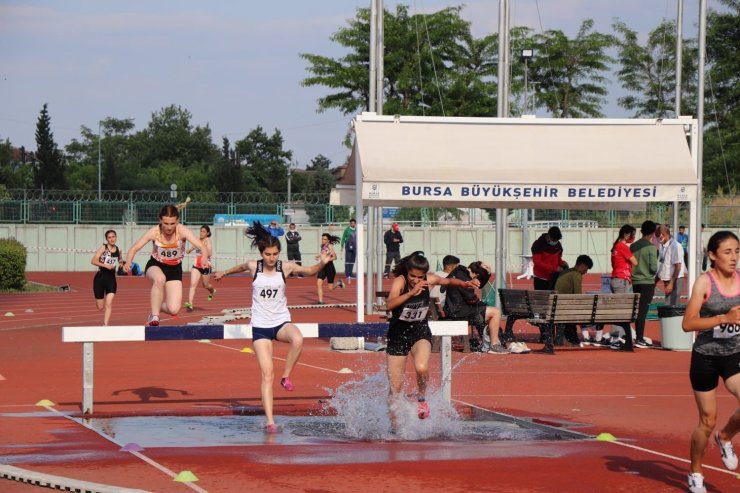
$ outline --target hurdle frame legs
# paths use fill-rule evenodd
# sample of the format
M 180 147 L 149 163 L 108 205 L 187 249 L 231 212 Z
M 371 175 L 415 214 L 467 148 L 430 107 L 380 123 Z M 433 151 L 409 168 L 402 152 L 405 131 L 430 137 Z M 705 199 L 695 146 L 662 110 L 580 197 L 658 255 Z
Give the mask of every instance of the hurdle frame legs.
M 94 343 L 90 342 L 83 342 L 83 395 L 82 410 L 84 415 L 91 415 L 93 412 L 93 398 L 94 376 Z

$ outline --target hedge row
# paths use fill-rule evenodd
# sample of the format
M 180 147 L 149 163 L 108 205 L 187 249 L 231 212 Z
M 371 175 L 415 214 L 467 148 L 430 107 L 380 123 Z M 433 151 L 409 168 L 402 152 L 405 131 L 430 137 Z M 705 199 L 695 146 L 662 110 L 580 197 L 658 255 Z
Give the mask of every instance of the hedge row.
M 25 282 L 25 271 L 26 267 L 27 251 L 24 245 L 15 239 L 0 239 L 0 290 L 20 290 L 24 288 Z

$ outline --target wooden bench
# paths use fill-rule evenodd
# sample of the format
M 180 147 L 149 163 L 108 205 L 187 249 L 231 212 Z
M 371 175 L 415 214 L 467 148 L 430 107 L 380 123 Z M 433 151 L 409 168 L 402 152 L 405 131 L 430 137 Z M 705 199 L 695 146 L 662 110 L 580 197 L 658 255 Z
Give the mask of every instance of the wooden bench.
M 568 324 L 595 325 L 600 328 L 607 324 L 617 325 L 624 329 L 625 337 L 624 351 L 633 351 L 631 325 L 636 319 L 640 294 L 631 293 L 623 294 L 600 293 L 592 294 L 561 294 L 545 291 L 515 290 L 501 290 L 502 312 L 508 313 L 505 337 L 513 337 L 513 323 L 519 319 L 525 319 L 528 323 L 542 328 L 545 341 L 545 347 L 542 352 L 554 354 L 553 340 L 558 326 Z
M 526 320 L 538 318 L 543 318 L 550 306 L 550 295 L 555 293 L 554 291 L 540 290 L 499 289 L 500 303 L 500 307 L 503 317 L 507 317 L 503 335 L 503 342 L 512 342 L 516 339 L 513 333 L 513 326 L 517 320 Z

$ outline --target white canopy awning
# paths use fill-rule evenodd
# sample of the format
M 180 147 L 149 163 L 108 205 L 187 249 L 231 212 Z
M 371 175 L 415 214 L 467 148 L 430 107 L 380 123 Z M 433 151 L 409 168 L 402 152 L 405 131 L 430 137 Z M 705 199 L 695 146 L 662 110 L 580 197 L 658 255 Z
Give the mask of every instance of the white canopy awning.
M 663 120 L 604 119 L 460 118 L 378 116 L 373 113 L 363 113 L 354 119 L 355 140 L 349 167 L 344 178 L 332 194 L 332 204 L 355 205 L 355 166 L 362 167 L 362 203 L 373 206 L 522 208 L 616 208 L 627 203 L 658 201 L 693 201 L 697 190 L 697 165 L 688 141 L 696 135 L 696 121 L 691 119 Z

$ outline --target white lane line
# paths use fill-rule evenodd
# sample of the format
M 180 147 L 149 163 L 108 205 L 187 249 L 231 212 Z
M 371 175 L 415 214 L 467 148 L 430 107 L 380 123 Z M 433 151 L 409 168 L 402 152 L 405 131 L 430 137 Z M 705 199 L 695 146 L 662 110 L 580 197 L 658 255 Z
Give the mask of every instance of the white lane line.
M 610 443 L 654 455 L 678 461 L 683 463 L 690 464 L 690 460 L 653 450 L 622 442 L 618 440 L 606 441 L 599 443 Z M 528 420 L 492 410 L 484 407 L 456 399 L 452 399 L 460 404 L 492 413 L 511 417 L 518 422 L 525 422 Z M 703 468 L 736 476 L 737 471 L 730 471 L 710 465 L 702 464 Z M 569 433 L 580 435 L 589 440 L 596 440 L 595 436 L 572 430 L 564 429 Z M 545 427 L 557 432 L 562 432 L 565 430 L 561 427 L 556 427 L 541 423 L 537 423 L 537 427 Z M 626 439 L 635 440 L 637 439 L 627 438 Z
M 89 425 L 85 424 L 82 420 L 66 415 L 57 410 L 53 407 L 49 406 L 43 406 L 45 409 L 86 428 L 87 429 L 96 433 L 100 436 L 114 444 L 120 447 L 124 447 L 111 437 L 94 429 Z M 169 476 L 174 480 L 178 476 L 174 472 L 150 458 L 138 452 L 130 451 L 130 453 L 154 467 Z M 190 488 L 199 493 L 209 493 L 205 490 L 192 482 L 181 482 L 181 484 Z
M 339 373 L 339 370 L 336 370 L 323 367 L 316 366 L 305 363 L 299 361 L 295 366 L 301 366 L 329 372 L 334 373 Z M 241 352 L 243 349 L 236 348 L 215 343 L 211 342 L 207 343 L 204 343 L 213 346 L 231 350 Z M 273 356 L 273 359 L 281 361 L 287 361 L 283 358 L 280 358 L 276 356 Z M 254 353 L 246 353 L 250 354 L 254 355 Z

